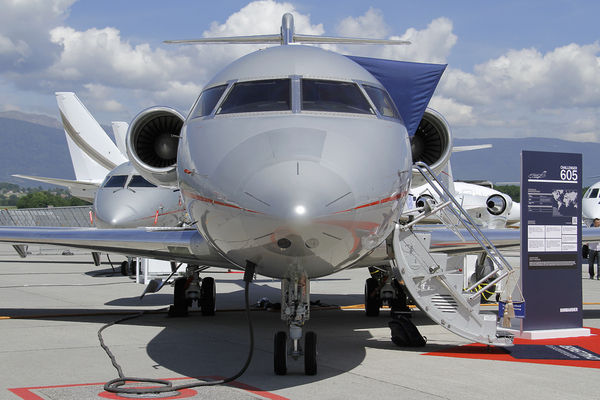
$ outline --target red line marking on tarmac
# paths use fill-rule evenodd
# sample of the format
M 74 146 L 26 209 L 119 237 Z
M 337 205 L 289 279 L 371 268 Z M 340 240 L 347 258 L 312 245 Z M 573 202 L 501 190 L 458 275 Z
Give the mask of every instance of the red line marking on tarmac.
M 34 390 L 51 389 L 77 387 L 94 386 L 104 386 L 104 383 L 88 383 L 84 384 L 78 384 L 64 385 L 48 386 L 17 388 L 12 388 L 8 390 L 19 397 L 24 400 L 45 400 L 41 397 L 31 391 Z M 263 398 L 273 400 L 290 400 L 286 398 L 237 381 L 232 381 L 224 386 L 234 387 L 254 394 Z M 163 399 L 181 399 L 195 396 L 198 392 L 191 389 L 181 389 L 179 396 L 163 397 Z M 122 399 L 125 398 L 113 393 L 103 391 L 99 393 L 97 397 L 109 399 Z M 208 378 L 214 380 L 221 380 L 225 378 L 218 376 L 207 376 L 209 377 L 191 378 L 179 378 L 169 379 L 171 381 Z M 155 399 L 156 397 L 136 397 L 136 399 Z
M 580 360 L 540 359 L 520 359 L 513 357 L 501 347 L 490 346 L 489 353 L 487 346 L 483 344 L 475 343 L 466 345 L 449 348 L 433 352 L 425 353 L 422 355 L 462 358 L 491 360 L 515 362 L 565 366 L 591 368 L 600 369 L 600 361 Z M 544 339 L 530 340 L 515 338 L 514 345 L 553 345 L 557 346 L 564 345 L 577 346 L 600 355 L 600 340 L 597 339 L 600 334 L 600 329 L 588 328 L 591 332 L 590 336 L 550 339 Z M 506 349 L 510 351 L 510 346 Z

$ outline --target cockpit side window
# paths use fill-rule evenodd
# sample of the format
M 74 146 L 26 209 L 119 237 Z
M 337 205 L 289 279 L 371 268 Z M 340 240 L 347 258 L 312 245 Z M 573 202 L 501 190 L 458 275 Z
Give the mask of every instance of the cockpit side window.
M 211 114 L 217 103 L 226 89 L 228 85 L 224 84 L 219 86 L 213 87 L 202 92 L 196 104 L 190 114 L 190 119 L 199 117 L 203 117 Z
M 598 197 L 598 193 L 600 189 L 598 188 L 593 188 L 590 193 L 588 197 L 589 198 L 596 198 Z
M 331 81 L 310 79 L 302 79 L 302 111 L 319 111 L 366 114 L 375 114 L 367 100 L 357 84 L 350 82 Z
M 128 186 L 134 188 L 146 188 L 157 187 L 157 186 L 148 181 L 140 175 L 133 175 L 131 180 Z
M 291 110 L 291 83 L 290 79 L 274 79 L 270 80 L 236 82 L 217 111 L 218 114 L 278 111 L 286 111 Z
M 124 187 L 128 177 L 128 175 L 114 175 L 107 177 L 107 178 L 105 182 L 102 186 L 104 188 L 122 188 Z
M 377 107 L 378 111 L 382 116 L 391 118 L 400 119 L 400 117 L 396 107 L 389 95 L 386 91 L 374 86 L 367 85 L 363 85 L 363 87 L 374 104 Z

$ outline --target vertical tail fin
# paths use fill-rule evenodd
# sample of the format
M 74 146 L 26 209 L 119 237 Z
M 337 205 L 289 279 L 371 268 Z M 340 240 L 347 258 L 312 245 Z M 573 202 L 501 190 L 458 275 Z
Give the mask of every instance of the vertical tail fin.
M 109 171 L 113 169 L 127 160 L 74 93 L 68 92 L 57 92 L 56 95 L 59 108 L 66 135 L 84 153 L 95 162 L 104 168 Z
M 88 182 L 100 184 L 110 171 L 96 162 L 77 146 L 73 140 L 67 135 L 67 142 L 77 182 L 78 181 Z
M 115 138 L 116 144 L 118 148 L 123 155 L 123 156 L 127 157 L 126 146 L 125 142 L 126 140 L 127 131 L 129 126 L 126 122 L 112 122 L 112 127 Z

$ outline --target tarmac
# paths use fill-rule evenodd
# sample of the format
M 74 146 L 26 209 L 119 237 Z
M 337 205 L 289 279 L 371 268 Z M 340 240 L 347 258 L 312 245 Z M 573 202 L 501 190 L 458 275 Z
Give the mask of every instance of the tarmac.
M 102 336 L 126 376 L 173 380 L 174 384 L 214 380 L 234 376 L 246 362 L 250 346 L 248 322 L 244 310 L 244 286 L 241 274 L 211 268 L 202 275 L 214 277 L 217 285 L 217 314 L 208 318 L 194 311 L 186 318 L 168 318 L 165 310 L 172 301 L 172 287 L 139 299 L 144 287 L 118 272 L 114 276 L 105 256 L 100 267 L 93 266 L 91 255 L 33 255 L 21 260 L 16 254 L 0 256 L 0 399 L 79 399 L 124 398 L 103 391 L 103 384 L 119 376 L 99 341 L 98 330 L 106 324 L 145 311 L 150 312 L 104 329 Z M 422 348 L 401 348 L 390 342 L 389 313 L 383 308 L 379 317 L 365 317 L 363 306 L 363 291 L 368 272 L 363 269 L 346 271 L 311 282 L 311 300 L 334 306 L 311 310 L 311 317 L 304 329 L 317 332 L 319 355 L 317 376 L 305 376 L 303 360 L 288 360 L 288 375 L 278 376 L 273 373 L 273 339 L 275 332 L 287 329 L 278 312 L 257 308 L 251 312 L 255 339 L 253 358 L 246 372 L 229 385 L 186 389 L 167 398 L 216 399 L 308 399 L 388 398 L 409 399 L 600 399 L 600 382 L 597 368 L 570 367 L 554 365 L 431 356 L 427 353 L 467 344 L 466 340 L 433 323 L 419 310 L 414 311 L 412 320 L 429 342 Z M 585 260 L 582 269 L 584 327 L 600 328 L 600 280 L 589 280 Z M 259 277 L 250 285 L 249 300 L 254 304 L 264 297 L 273 303 L 280 301 L 279 282 Z M 116 268 L 123 257 L 111 256 Z M 518 257 L 508 257 L 510 264 L 518 264 Z

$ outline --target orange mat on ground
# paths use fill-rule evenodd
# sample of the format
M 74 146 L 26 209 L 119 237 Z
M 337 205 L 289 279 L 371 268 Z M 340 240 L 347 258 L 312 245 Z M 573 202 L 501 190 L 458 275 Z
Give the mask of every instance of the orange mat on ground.
M 488 346 L 481 344 L 472 344 L 450 348 L 438 351 L 426 353 L 424 355 L 462 358 L 481 359 L 544 364 L 593 368 L 600 368 L 600 329 L 589 328 L 592 336 L 583 337 L 533 340 L 515 339 L 513 347 L 502 347 Z

